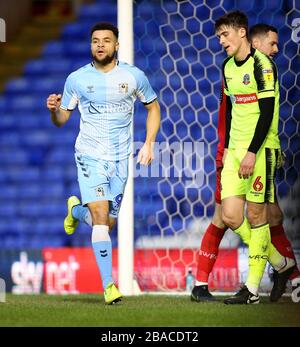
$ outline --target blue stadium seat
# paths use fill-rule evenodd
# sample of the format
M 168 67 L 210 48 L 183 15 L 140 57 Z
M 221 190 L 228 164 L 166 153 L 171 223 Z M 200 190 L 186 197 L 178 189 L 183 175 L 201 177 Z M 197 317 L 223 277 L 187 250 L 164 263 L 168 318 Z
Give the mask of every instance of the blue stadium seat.
M 7 112 L 7 99 L 4 97 L 0 95 L 0 111 L 2 115 L 6 110 Z
M 52 184 L 52 182 L 59 182 L 63 180 L 65 176 L 65 170 L 63 167 L 52 165 L 48 165 L 44 167 L 42 172 L 41 174 L 43 178 L 43 180 L 49 184 Z
M 6 84 L 5 91 L 6 95 L 10 94 L 15 95 L 20 94 L 30 96 L 36 93 L 46 92 L 49 93 L 63 88 L 64 82 L 62 78 L 45 77 L 33 76 L 28 76 L 26 77 L 18 78 L 11 80 Z
M 18 191 L 15 185 L 11 183 L 8 183 L 8 180 L 1 182 L 1 178 L 0 181 L 0 187 L 1 195 L 0 199 L 1 203 L 0 204 L 5 204 L 7 200 L 13 200 L 11 201 L 17 200 L 18 196 Z
M 71 23 L 73 24 L 68 24 L 63 27 L 62 32 L 62 39 L 65 40 L 84 40 L 88 40 L 90 36 L 90 32 L 92 25 L 84 23 Z
M 7 217 L 14 217 L 16 215 L 17 209 L 15 204 L 16 203 L 7 201 L 3 204 L 0 204 L 0 218 Z
M 54 78 L 50 76 L 49 77 L 39 78 L 32 81 L 30 81 L 30 77 L 26 78 L 31 82 L 32 86 L 32 92 L 34 93 L 38 92 L 42 93 L 45 92 L 48 94 L 62 92 L 64 86 L 64 82 L 63 78 L 59 77 Z
M 61 59 L 57 60 L 49 59 L 37 59 L 29 62 L 25 65 L 24 70 L 25 75 L 30 76 L 37 76 L 35 75 L 43 76 L 47 75 L 51 76 L 51 74 L 63 74 L 65 75 L 71 72 L 71 61 L 68 59 Z
M 50 57 L 58 59 L 63 59 L 68 58 L 72 60 L 81 56 L 85 58 L 90 57 L 90 45 L 89 41 L 85 39 L 81 41 L 77 41 L 75 45 L 73 40 L 68 39 L 63 42 L 59 41 L 54 41 L 50 42 L 44 46 L 43 50 L 43 54 L 46 59 Z
M 65 53 L 65 46 L 64 42 L 58 41 L 50 41 L 43 46 L 42 54 L 46 57 L 62 57 Z
M 45 108 L 45 101 L 40 99 L 33 95 L 29 95 L 25 96 L 21 95 L 15 95 L 13 96 L 7 96 L 7 99 L 10 105 L 10 110 L 13 111 L 22 111 L 22 109 L 24 113 L 29 111 L 30 112 L 44 108 Z
M 44 218 L 55 217 L 61 217 L 61 224 L 59 225 L 62 225 L 64 217 L 66 213 L 65 206 L 63 199 L 62 200 L 54 199 L 59 197 L 60 196 L 55 197 L 51 197 L 51 194 L 49 197 L 51 203 L 49 203 L 49 200 L 41 201 L 40 203 L 40 207 L 43 214 Z M 43 193 L 42 197 L 46 197 L 45 193 L 44 195 Z M 63 194 L 59 195 L 63 197 Z
M 18 166 L 12 166 L 7 168 L 8 175 L 8 179 L 13 182 L 16 183 L 24 183 L 37 182 L 42 178 L 40 172 L 40 168 L 38 167 L 32 167 L 25 165 L 20 165 Z
M 9 112 L 4 112 L 1 114 L 0 121 L 0 131 L 4 132 L 12 130 L 15 130 L 15 125 L 16 121 L 12 116 L 7 113 Z
M 64 232 L 63 225 L 63 220 L 61 217 L 53 216 L 51 218 L 51 223 L 50 223 L 47 215 L 48 218 L 38 218 L 35 225 L 35 232 L 38 236 L 38 234 L 44 235 L 53 232 L 61 230 L 63 232 Z
M 6 233 L 6 234 L 2 239 L 2 248 L 7 249 L 22 249 L 22 241 L 20 236 L 18 233 L 14 233 L 10 232 L 12 233 Z
M 51 204 L 53 203 L 53 199 L 60 199 L 64 194 L 64 190 L 63 181 L 61 178 L 59 181 L 55 183 L 53 182 L 49 182 L 45 181 L 43 185 L 41 185 L 41 193 L 40 197 L 43 198 L 47 198 L 51 199 Z
M 57 165 L 65 165 L 74 163 L 74 157 L 73 155 L 74 151 L 73 149 L 73 154 L 71 151 L 67 151 L 63 150 L 60 149 L 60 150 L 51 151 L 47 158 L 47 162 L 48 164 Z
M 63 171 L 64 176 L 66 180 L 70 182 L 75 181 L 76 181 L 77 184 L 77 169 L 75 163 L 67 165 L 64 166 Z
M 20 134 L 15 131 L 13 131 L 8 133 L 4 136 L 0 136 L 0 148 L 3 146 L 7 147 L 7 148 L 11 146 L 12 147 L 16 147 L 20 144 L 21 140 L 20 138 Z
M 18 148 L 20 147 L 10 147 L 8 151 L 6 148 L 2 148 L 0 152 L 0 161 L 2 165 L 19 164 L 26 164 L 27 162 L 27 152 L 23 149 Z
M 24 217 L 29 218 L 35 218 L 42 217 L 46 215 L 42 208 L 39 198 L 41 197 L 39 197 L 35 200 L 28 200 L 29 198 L 28 196 L 26 201 L 24 200 L 18 204 L 18 215 L 24 218 Z
M 22 141 L 23 145 L 28 146 L 43 146 L 47 145 L 51 143 L 49 132 L 46 132 L 42 129 L 37 129 L 32 131 L 28 130 L 29 131 L 26 130 L 22 132 Z
M 31 86 L 25 78 L 19 77 L 21 78 L 15 78 L 8 81 L 5 86 L 5 93 L 8 94 L 15 94 L 19 93 L 28 92 L 29 91 Z
M 77 60 L 79 58 L 77 57 L 82 57 L 86 59 L 89 59 L 90 57 L 90 42 L 86 40 L 82 41 L 78 41 L 74 46 L 74 44 L 69 47 L 67 47 L 66 52 L 66 56 L 68 56 L 72 59 L 74 59 L 75 56 Z
M 87 19 L 90 21 L 100 22 L 103 21 L 110 22 L 110 21 L 114 22 L 116 21 L 117 7 L 116 3 L 111 2 L 107 2 L 107 4 L 99 3 L 83 5 L 80 7 L 79 16 L 78 14 L 79 20 L 83 20 Z

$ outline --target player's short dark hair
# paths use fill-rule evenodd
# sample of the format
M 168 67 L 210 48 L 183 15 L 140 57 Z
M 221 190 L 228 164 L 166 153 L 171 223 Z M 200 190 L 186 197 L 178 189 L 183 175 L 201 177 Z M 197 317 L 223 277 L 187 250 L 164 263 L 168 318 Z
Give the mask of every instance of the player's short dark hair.
M 260 23 L 255 25 L 250 28 L 249 33 L 250 40 L 254 39 L 252 38 L 259 35 L 267 35 L 267 34 L 269 31 L 274 32 L 278 34 L 278 30 L 273 26 L 264 23 Z
M 91 30 L 90 35 L 92 37 L 94 31 L 99 30 L 108 30 L 112 31 L 116 38 L 118 39 L 119 33 L 119 31 L 117 27 L 110 23 L 106 22 L 99 22 L 94 25 Z
M 246 31 L 246 35 L 248 38 L 248 19 L 246 15 L 243 12 L 239 11 L 234 11 L 225 14 L 218 19 L 215 23 L 215 29 L 216 31 L 220 29 L 220 27 L 225 26 L 229 26 L 238 29 L 243 27 Z

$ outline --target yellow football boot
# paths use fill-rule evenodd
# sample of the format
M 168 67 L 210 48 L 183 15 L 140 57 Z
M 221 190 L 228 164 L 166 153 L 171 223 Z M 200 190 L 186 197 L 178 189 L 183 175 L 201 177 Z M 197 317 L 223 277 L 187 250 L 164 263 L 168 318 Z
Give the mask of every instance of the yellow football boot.
M 111 305 L 121 301 L 122 297 L 122 296 L 118 289 L 114 283 L 109 283 L 105 289 L 104 294 L 105 303 L 108 305 Z
M 79 199 L 75 196 L 72 196 L 68 198 L 67 203 L 67 208 L 68 212 L 66 217 L 64 220 L 64 227 L 66 234 L 70 235 L 74 233 L 79 223 L 79 220 L 78 220 L 72 216 L 72 208 L 77 205 L 80 205 L 81 203 Z

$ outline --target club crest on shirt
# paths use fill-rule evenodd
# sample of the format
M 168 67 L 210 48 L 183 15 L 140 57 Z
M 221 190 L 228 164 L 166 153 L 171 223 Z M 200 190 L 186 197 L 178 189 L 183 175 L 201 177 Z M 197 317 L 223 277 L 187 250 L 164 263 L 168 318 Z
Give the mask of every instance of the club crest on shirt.
M 123 83 L 119 84 L 119 93 L 127 93 L 128 91 L 128 83 Z
M 244 85 L 248 85 L 250 82 L 250 78 L 249 74 L 245 74 L 243 78 L 243 83 Z
M 101 197 L 105 195 L 103 187 L 99 186 L 95 188 L 96 194 L 97 197 Z

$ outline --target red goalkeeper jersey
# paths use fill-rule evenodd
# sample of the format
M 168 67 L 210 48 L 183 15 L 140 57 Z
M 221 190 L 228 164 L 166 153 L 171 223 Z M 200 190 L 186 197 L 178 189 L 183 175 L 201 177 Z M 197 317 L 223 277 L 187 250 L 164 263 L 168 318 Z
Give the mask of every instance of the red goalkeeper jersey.
M 222 80 L 220 103 L 218 117 L 218 135 L 219 141 L 217 149 L 216 161 L 222 161 L 222 156 L 223 158 L 225 140 L 226 126 L 225 120 L 226 116 L 226 96 L 224 93 L 224 83 Z

